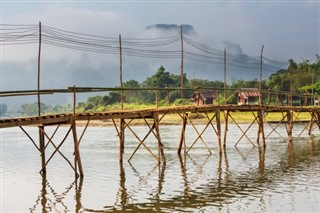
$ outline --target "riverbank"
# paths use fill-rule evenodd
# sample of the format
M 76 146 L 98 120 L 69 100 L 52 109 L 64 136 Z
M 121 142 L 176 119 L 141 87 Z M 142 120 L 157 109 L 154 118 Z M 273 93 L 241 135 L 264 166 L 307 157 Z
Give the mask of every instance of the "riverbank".
M 238 123 L 250 123 L 254 120 L 254 116 L 252 112 L 230 112 L 230 114 L 234 119 Z M 177 114 L 169 114 L 164 116 L 161 120 L 161 125 L 178 125 L 182 124 L 182 118 Z M 208 124 L 208 119 L 204 113 L 193 113 L 188 115 L 194 124 Z M 264 119 L 271 123 L 279 123 L 283 118 L 283 114 L 279 112 L 271 113 L 264 115 Z M 97 127 L 104 126 L 114 126 L 113 121 L 109 119 L 105 120 L 91 120 L 88 126 L 93 126 Z M 309 113 L 300 113 L 299 115 L 295 113 L 294 120 L 296 122 L 306 122 L 310 121 L 311 117 Z M 145 121 L 142 119 L 135 119 L 130 122 L 130 125 L 137 125 L 135 126 L 145 125 Z M 87 123 L 87 121 L 77 121 L 77 126 L 85 126 Z M 222 111 L 219 116 L 223 124 L 224 122 L 224 113 Z M 209 118 L 211 119 L 214 113 L 208 113 Z M 234 123 L 234 121 L 229 118 L 227 123 Z M 152 123 L 152 119 L 145 119 L 150 123 Z M 117 123 L 120 121 L 118 119 L 114 121 Z M 284 123 L 286 120 L 284 118 Z M 215 119 L 212 120 L 215 122 Z M 161 119 L 161 114 L 160 117 Z

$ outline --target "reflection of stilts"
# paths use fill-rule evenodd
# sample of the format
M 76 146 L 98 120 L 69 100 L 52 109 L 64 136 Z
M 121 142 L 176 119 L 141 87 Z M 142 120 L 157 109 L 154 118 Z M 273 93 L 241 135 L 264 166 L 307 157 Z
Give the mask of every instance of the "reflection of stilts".
M 184 189 L 183 194 L 183 199 L 184 197 L 183 202 L 182 200 L 184 207 L 185 205 L 188 201 L 191 195 L 190 194 L 190 190 L 191 192 L 190 188 L 189 183 L 187 176 L 186 169 L 186 155 L 184 155 L 184 161 L 181 156 L 182 155 L 178 155 L 180 164 L 181 172 L 182 177 L 183 177 L 184 188 L 182 189 Z
M 76 181 L 75 189 L 76 193 L 75 195 L 76 205 L 76 211 L 77 213 L 81 211 L 83 207 L 82 205 L 81 198 L 82 194 L 83 178 L 81 178 L 80 177 L 79 182 L 79 184 L 77 179 Z
M 288 165 L 290 166 L 294 166 L 295 164 L 295 160 L 294 147 L 293 143 L 288 143 Z
M 30 207 L 30 212 L 38 212 L 37 208 L 40 204 L 41 206 L 41 212 L 60 212 L 59 207 L 60 204 L 63 208 L 65 212 L 70 211 L 63 201 L 67 195 L 76 184 L 76 207 L 77 209 L 81 209 L 82 205 L 81 204 L 81 194 L 82 182 L 82 178 L 80 178 L 80 186 L 81 187 L 77 188 L 76 180 L 70 184 L 70 186 L 66 188 L 66 190 L 60 194 L 56 192 L 52 186 L 51 186 L 46 178 L 46 174 L 42 175 L 42 185 L 41 192 L 36 201 L 35 200 L 35 204 L 31 209 Z M 51 197 L 52 195 L 53 199 L 49 197 Z
M 164 179 L 165 175 L 163 174 L 165 174 L 166 164 L 167 163 L 163 162 L 161 168 L 159 164 L 159 169 L 158 173 L 159 171 L 158 182 L 158 188 L 157 192 L 155 196 L 155 199 L 156 203 L 155 201 L 156 210 L 159 212 L 161 212 L 161 201 L 160 196 L 162 192 Z
M 259 170 L 260 174 L 264 174 L 265 164 L 265 155 L 266 147 L 258 147 L 259 155 Z
M 119 165 L 120 165 L 119 176 L 119 181 L 120 181 L 119 185 L 119 189 L 117 193 L 116 201 L 114 205 L 114 206 L 118 206 L 119 200 L 120 198 L 120 204 L 122 212 L 123 211 L 125 211 L 125 208 L 127 204 L 128 198 L 127 190 L 125 185 L 126 179 L 125 174 L 125 170 L 124 170 L 122 162 L 120 162 Z

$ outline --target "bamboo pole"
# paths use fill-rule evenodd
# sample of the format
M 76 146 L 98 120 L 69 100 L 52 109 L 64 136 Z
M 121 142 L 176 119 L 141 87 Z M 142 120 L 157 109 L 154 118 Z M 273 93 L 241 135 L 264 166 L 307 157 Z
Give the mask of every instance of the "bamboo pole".
M 314 123 L 315 115 L 315 113 L 313 111 L 309 114 L 311 114 L 311 118 L 309 124 L 308 134 L 309 136 L 313 136 L 312 131 Z
M 259 104 L 261 107 L 262 103 L 262 71 L 263 57 L 263 53 L 264 45 L 262 45 L 260 60 L 260 75 L 259 90 Z
M 122 48 L 121 35 L 119 35 L 119 44 L 120 60 L 120 85 L 121 91 L 120 89 L 121 103 L 121 109 L 123 109 L 123 98 L 124 100 L 123 95 L 123 81 L 122 66 Z
M 286 128 L 288 136 L 288 141 L 291 142 L 292 142 L 292 132 L 293 124 L 292 111 L 287 111 L 287 123 Z
M 165 163 L 166 160 L 166 157 L 165 156 L 163 147 L 164 147 L 162 142 L 161 141 L 160 130 L 160 126 L 159 113 L 157 112 L 155 113 L 154 114 L 154 120 L 156 135 L 156 137 L 158 141 L 158 157 L 159 161 L 158 159 L 159 164 L 161 161 L 161 157 Z
M 181 45 L 181 73 L 180 78 L 181 94 L 181 99 L 183 99 L 184 95 L 183 91 L 184 87 L 184 61 L 183 63 L 184 57 L 183 42 L 183 25 L 181 25 L 180 28 Z
M 224 105 L 226 105 L 226 86 L 227 88 L 226 79 L 226 48 L 224 48 Z
M 180 139 L 177 152 L 179 154 L 181 154 L 182 145 L 185 144 L 185 133 L 187 121 L 188 114 L 186 113 L 184 113 L 183 116 L 183 121 L 182 128 L 181 132 Z
M 41 22 L 39 22 L 39 40 L 38 57 L 38 70 L 37 81 L 38 97 L 38 115 L 40 118 L 41 114 L 41 108 L 40 91 L 40 65 L 41 49 Z
M 46 173 L 46 165 L 45 148 L 45 139 L 43 131 L 44 133 L 44 126 L 40 126 L 38 127 L 39 129 L 39 147 L 41 154 L 40 153 L 41 157 L 41 163 L 42 167 L 41 165 L 42 170 L 39 172 L 43 175 L 47 174 Z
M 119 153 L 120 157 L 119 160 L 122 164 L 123 160 L 124 148 L 125 132 L 125 123 L 124 119 L 120 119 L 120 125 L 119 140 Z
M 221 124 L 220 115 L 220 111 L 218 110 L 216 110 L 216 117 L 215 115 L 216 119 L 217 130 L 218 142 L 218 146 L 219 156 L 220 156 L 222 152 L 221 143 Z
M 75 174 L 77 178 L 78 176 L 77 171 L 77 167 L 78 165 L 80 176 L 81 177 L 85 176 L 84 175 L 82 165 L 81 156 L 80 158 L 79 144 L 77 136 L 76 125 L 76 123 L 74 119 L 71 125 L 72 125 L 72 129 L 74 144 L 74 151 L 75 159 L 74 157 L 75 167 Z
M 225 120 L 224 133 L 223 146 L 225 150 L 226 145 L 226 141 L 228 129 L 228 122 L 229 112 L 228 110 L 224 110 L 224 116 Z
M 259 110 L 258 111 L 258 117 L 259 131 L 259 133 L 260 131 L 259 136 L 261 135 L 263 146 L 264 147 L 266 147 L 265 138 L 264 127 L 263 112 L 261 109 Z

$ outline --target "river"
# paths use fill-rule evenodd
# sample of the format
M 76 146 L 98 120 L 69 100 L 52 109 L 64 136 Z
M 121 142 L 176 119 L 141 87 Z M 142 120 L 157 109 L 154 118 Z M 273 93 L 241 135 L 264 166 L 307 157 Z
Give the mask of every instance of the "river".
M 124 161 L 122 166 L 119 162 L 119 150 L 117 133 L 113 127 L 89 127 L 80 144 L 80 151 L 84 172 L 84 178 L 75 180 L 74 173 L 70 166 L 58 152 L 47 165 L 47 174 L 43 176 L 39 174 L 41 167 L 40 154 L 31 141 L 19 128 L 1 129 L 1 212 L 112 212 L 116 211 L 149 212 L 153 211 L 160 212 L 320 212 L 320 137 L 309 138 L 305 132 L 301 138 L 294 137 L 293 143 L 286 142 L 275 132 L 267 138 L 267 148 L 253 147 L 245 137 L 240 141 L 237 147 L 233 147 L 242 133 L 232 123 L 229 127 L 226 150 L 219 156 L 217 145 L 217 138 L 213 130 L 208 129 L 203 136 L 213 154 L 211 154 L 199 140 L 187 155 L 180 156 L 176 152 L 182 126 L 161 126 L 160 131 L 166 157 L 166 163 L 159 164 L 142 145 L 130 162 L 127 162 L 138 143 L 136 139 L 130 132 L 126 130 Z M 70 135 L 61 146 L 62 153 L 73 163 L 73 141 Z M 186 138 L 187 148 L 196 139 L 196 133 L 189 125 L 186 131 Z M 57 146 L 64 137 L 69 127 L 60 127 L 53 140 Z M 154 136 L 150 136 L 145 143 L 157 155 L 157 147 Z M 135 126 L 133 128 L 141 139 L 146 133 L 147 127 Z M 39 131 L 34 127 L 25 127 L 27 132 L 36 139 Z M 254 141 L 257 134 L 253 127 L 247 135 Z M 46 153 L 47 160 L 54 150 L 49 143 Z M 294 127 L 294 135 L 298 135 L 303 126 Z M 285 128 L 277 128 L 278 133 L 285 136 Z M 45 127 L 50 136 L 55 127 Z M 84 127 L 78 127 L 79 136 Z M 198 125 L 200 131 L 204 125 Z M 266 132 L 270 132 L 270 128 L 266 127 Z

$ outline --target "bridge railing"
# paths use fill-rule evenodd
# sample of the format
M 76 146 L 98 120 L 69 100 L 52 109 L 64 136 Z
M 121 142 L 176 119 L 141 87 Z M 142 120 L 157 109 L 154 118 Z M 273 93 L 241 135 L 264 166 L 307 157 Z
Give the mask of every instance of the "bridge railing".
M 106 94 L 103 98 L 106 107 L 102 109 L 96 109 L 97 111 L 108 110 L 108 95 L 112 94 L 114 96 L 109 98 L 114 98 L 112 105 L 114 109 L 125 109 L 137 107 L 138 108 L 143 101 L 144 107 L 151 107 L 156 108 L 164 106 L 189 105 L 206 105 L 210 104 L 217 105 L 254 105 L 283 106 L 308 106 L 316 104 L 315 98 L 312 94 L 302 93 L 291 93 L 287 91 L 259 90 L 255 88 L 230 88 L 226 89 L 222 88 L 204 87 L 188 88 L 184 88 L 184 97 L 180 98 L 181 88 L 166 87 L 164 88 L 135 88 L 101 87 L 78 87 L 74 86 L 66 89 L 23 90 L 17 91 L 0 91 L 0 98 L 19 96 L 52 95 L 58 93 L 64 93 L 73 94 L 72 110 L 65 113 L 73 112 L 74 113 L 78 112 L 81 107 L 81 103 L 77 99 L 77 94 L 84 93 L 93 93 Z M 41 112 L 40 114 L 45 114 L 45 112 Z M 83 109 L 81 110 L 85 111 L 88 109 Z M 131 104 L 135 103 L 133 107 Z

